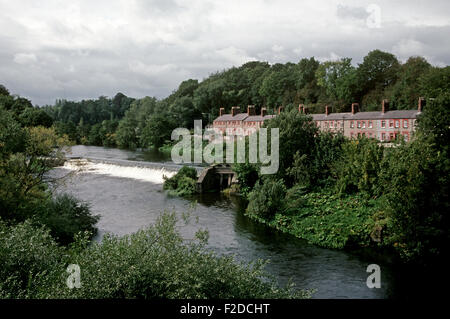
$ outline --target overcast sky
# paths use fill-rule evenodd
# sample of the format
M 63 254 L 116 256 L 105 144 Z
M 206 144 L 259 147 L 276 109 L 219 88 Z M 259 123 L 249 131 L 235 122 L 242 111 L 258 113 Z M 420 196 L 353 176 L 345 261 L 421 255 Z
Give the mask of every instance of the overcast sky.
M 240 0 L 215 1 L 193 0 L 107 0 L 84 1 L 30 0 L 0 0 L 0 83 L 6 86 L 12 93 L 27 97 L 35 104 L 53 104 L 58 97 L 77 100 L 105 95 L 113 96 L 119 91 L 131 97 L 155 96 L 162 99 L 176 89 L 180 82 L 188 78 L 203 79 L 213 72 L 255 60 L 267 61 L 271 63 L 298 62 L 301 58 L 313 56 L 320 60 L 351 57 L 356 65 L 370 50 L 379 49 L 392 52 L 402 61 L 413 55 L 425 56 L 432 65 L 450 65 L 450 0 L 436 1 L 333 1 L 309 0 L 304 1 Z

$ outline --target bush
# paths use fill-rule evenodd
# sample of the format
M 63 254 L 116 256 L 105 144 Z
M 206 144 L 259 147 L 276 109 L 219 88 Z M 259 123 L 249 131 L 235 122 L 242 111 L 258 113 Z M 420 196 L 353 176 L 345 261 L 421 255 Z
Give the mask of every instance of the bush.
M 206 250 L 203 232 L 199 232 L 196 241 L 184 242 L 177 230 L 177 219 L 175 213 L 164 213 L 158 219 L 155 225 L 128 236 L 120 237 L 106 235 L 102 242 L 86 246 L 86 242 L 76 243 L 69 249 L 59 248 L 46 230 L 42 228 L 33 228 L 29 222 L 9 229 L 3 225 L 0 229 L 0 256 L 3 267 L 0 271 L 0 296 L 14 298 L 151 298 L 300 298 L 309 296 L 307 291 L 296 291 L 290 286 L 280 288 L 263 271 L 263 261 L 252 264 L 237 264 L 232 257 L 220 256 Z M 65 269 L 69 263 L 79 265 L 81 270 L 81 287 L 77 289 L 69 289 L 66 285 L 67 274 Z
M 0 220 L 0 265 L 0 298 L 32 298 L 42 289 L 46 288 L 45 277 L 57 269 L 64 270 L 61 260 L 63 256 L 63 249 L 59 247 L 50 234 L 49 230 L 42 227 L 36 227 L 29 221 L 10 227 Z
M 174 195 L 181 196 L 191 195 L 196 192 L 197 172 L 193 167 L 183 166 L 175 175 L 170 178 L 164 176 L 164 180 L 163 189 L 169 190 L 169 193 Z
M 364 192 L 371 195 L 375 192 L 378 184 L 378 175 L 381 168 L 381 162 L 383 158 L 383 147 L 379 145 L 376 140 L 363 137 L 356 140 L 349 140 L 342 145 L 342 156 L 340 160 L 335 162 L 333 168 L 333 172 L 336 177 L 336 191 L 341 194 L 349 194 L 357 192 Z
M 268 178 L 264 180 L 263 184 L 257 183 L 253 190 L 249 195 L 249 202 L 247 210 L 248 214 L 267 219 L 267 220 L 271 220 L 277 212 L 282 212 L 284 208 L 284 200 L 286 192 L 286 188 L 284 184 L 283 180 L 275 180 Z
M 97 230 L 95 226 L 100 217 L 98 215 L 94 216 L 91 213 L 88 205 L 67 194 L 57 196 L 53 199 L 49 199 L 34 216 L 33 219 L 37 222 L 47 226 L 52 236 L 61 244 L 66 245 L 73 242 L 76 234 L 80 232 L 88 232 L 91 237 L 96 234 Z

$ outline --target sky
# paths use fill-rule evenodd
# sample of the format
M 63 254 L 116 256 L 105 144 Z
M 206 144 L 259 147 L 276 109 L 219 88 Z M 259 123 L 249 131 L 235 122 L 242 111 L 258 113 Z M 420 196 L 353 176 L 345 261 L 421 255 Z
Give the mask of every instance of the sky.
M 12 93 L 28 98 L 36 105 L 52 104 L 58 99 L 78 100 L 106 96 L 112 97 L 118 92 L 137 98 L 146 96 L 167 97 L 184 80 L 191 78 L 201 80 L 215 72 L 256 60 L 272 63 L 298 62 L 301 58 L 313 56 L 321 61 L 350 57 L 355 65 L 362 62 L 363 57 L 376 48 L 393 53 L 403 62 L 410 56 L 424 56 L 432 65 L 445 66 L 450 64 L 450 0 L 432 1 L 402 0 L 398 1 L 288 0 L 236 0 L 218 1 L 192 0 L 98 0 L 94 1 L 30 0 L 0 0 L 0 82 Z

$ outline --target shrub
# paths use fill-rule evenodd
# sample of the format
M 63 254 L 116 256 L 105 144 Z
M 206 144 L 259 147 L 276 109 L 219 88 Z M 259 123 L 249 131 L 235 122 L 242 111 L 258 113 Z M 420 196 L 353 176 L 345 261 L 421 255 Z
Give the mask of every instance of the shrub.
M 156 224 L 129 236 L 120 237 L 108 235 L 100 242 L 87 246 L 85 241 L 77 242 L 68 249 L 58 247 L 48 232 L 41 228 L 34 228 L 29 222 L 10 228 L 0 225 L 0 256 L 3 267 L 0 271 L 0 296 L 11 298 L 137 298 L 297 298 L 308 297 L 309 293 L 301 290 L 297 291 L 291 286 L 281 288 L 276 285 L 274 280 L 266 275 L 263 270 L 264 263 L 260 261 L 252 264 L 237 264 L 231 256 L 219 256 L 205 249 L 204 231 L 196 233 L 198 240 L 185 242 L 177 229 L 177 219 L 175 213 L 164 213 L 158 219 Z M 79 265 L 81 272 L 81 287 L 77 289 L 69 289 L 66 284 L 67 277 L 66 268 L 69 263 Z
M 163 188 L 170 191 L 168 192 L 174 195 L 181 196 L 190 195 L 195 193 L 196 191 L 197 172 L 193 167 L 183 166 L 175 175 L 170 178 L 164 176 L 164 180 Z
M 9 228 L 4 222 L 0 221 L 0 265 L 0 298 L 33 298 L 38 291 L 45 288 L 45 276 L 59 268 L 63 271 L 61 260 L 63 256 L 63 249 L 59 247 L 50 234 L 49 230 L 42 227 L 34 227 L 30 220 Z
M 48 227 L 52 236 L 60 243 L 66 245 L 73 242 L 75 235 L 80 232 L 89 232 L 92 236 L 96 234 L 97 230 L 95 226 L 100 217 L 97 215 L 93 216 L 87 203 L 81 202 L 72 196 L 71 195 L 63 194 L 51 199 L 44 203 L 40 210 L 36 212 L 33 218 L 36 222 L 40 223 Z
M 258 182 L 251 193 L 249 195 L 249 202 L 247 210 L 248 214 L 267 219 L 268 220 L 272 219 L 275 213 L 283 211 L 284 207 L 284 200 L 286 192 L 286 188 L 284 184 L 283 180 L 274 180 L 267 177 L 262 184 Z

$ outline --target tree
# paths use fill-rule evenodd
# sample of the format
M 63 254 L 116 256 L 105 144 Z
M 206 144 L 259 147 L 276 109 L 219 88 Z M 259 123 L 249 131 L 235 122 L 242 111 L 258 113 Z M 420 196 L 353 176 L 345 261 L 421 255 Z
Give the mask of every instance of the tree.
M 190 129 L 194 127 L 194 120 L 202 119 L 202 115 L 200 111 L 195 108 L 191 98 L 186 96 L 175 99 L 174 104 L 171 104 L 169 108 L 169 112 L 173 114 L 175 120 L 178 126 L 181 127 Z
M 41 126 L 48 127 L 52 126 L 53 122 L 53 120 L 44 110 L 37 107 L 30 107 L 32 108 L 27 108 L 19 115 L 19 119 L 20 123 L 24 126 L 30 127 L 31 126 Z
M 329 98 L 329 102 L 333 102 L 337 104 L 339 111 L 344 109 L 345 104 L 351 103 L 351 98 L 353 94 L 354 87 L 353 82 L 355 78 L 356 70 L 351 64 L 351 58 L 344 58 L 338 61 L 329 61 L 321 63 L 316 72 L 316 76 L 318 85 L 326 90 L 326 92 Z
M 397 79 L 400 68 L 400 65 L 396 57 L 392 54 L 378 50 L 373 50 L 363 59 L 363 63 L 359 64 L 357 71 L 358 82 L 360 86 L 359 88 L 360 96 L 364 102 L 363 106 L 367 109 L 373 109 L 379 106 L 385 90 L 388 86 L 394 84 Z
M 378 141 L 363 137 L 356 140 L 349 140 L 342 144 L 341 158 L 334 163 L 332 171 L 336 179 L 336 191 L 340 194 L 349 194 L 357 192 L 364 192 L 370 195 L 374 194 L 378 186 L 378 176 L 381 168 L 381 164 L 383 157 L 383 147 L 378 144 Z
M 277 212 L 282 212 L 285 206 L 284 201 L 286 193 L 286 187 L 281 179 L 277 180 L 270 178 L 265 178 L 262 184 L 259 181 L 256 185 L 253 190 L 249 195 L 249 202 L 247 210 L 249 214 L 260 217 L 270 220 L 274 217 Z
M 450 66 L 442 68 L 434 67 L 431 68 L 419 78 L 419 86 L 421 95 L 425 97 L 431 98 L 435 98 L 442 93 L 450 91 Z
M 427 73 L 431 66 L 423 57 L 410 57 L 405 64 L 402 65 L 398 76 L 398 81 L 393 86 L 391 90 L 390 99 L 392 103 L 392 107 L 398 109 L 409 109 L 417 107 L 417 101 L 423 92 L 420 92 L 419 81 L 420 77 Z
M 265 122 L 264 125 L 268 130 L 268 134 L 272 128 L 279 128 L 279 169 L 277 175 L 280 178 L 284 178 L 287 186 L 291 186 L 295 180 L 290 176 L 286 176 L 286 170 L 293 163 L 294 157 L 297 151 L 300 152 L 300 156 L 304 154 L 309 157 L 313 154 L 315 146 L 315 136 L 318 132 L 317 126 L 313 123 L 312 118 L 301 113 L 297 110 L 293 110 L 289 112 L 284 112 L 272 119 Z
M 6 87 L 0 84 L 0 95 L 2 95 L 9 96 L 10 94 L 10 93 Z
M 131 117 L 125 116 L 120 122 L 116 134 L 116 140 L 118 147 L 122 148 L 135 149 L 139 145 L 139 141 L 137 135 L 137 124 L 135 120 Z
M 165 141 L 170 140 L 172 131 L 175 128 L 173 122 L 168 118 L 167 114 L 155 113 L 150 117 L 145 126 L 140 137 L 142 147 L 148 147 L 152 146 L 157 149 L 161 147 L 165 142 Z

